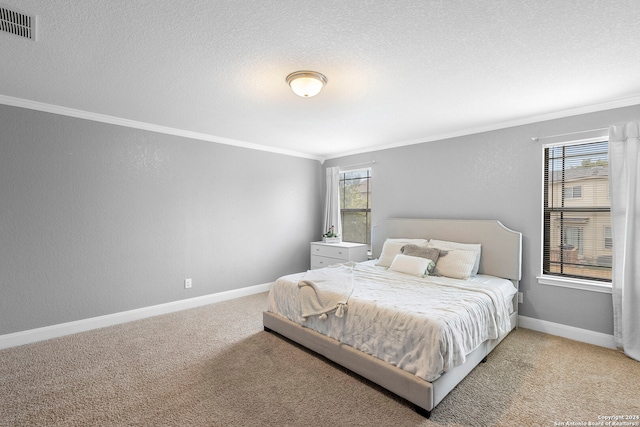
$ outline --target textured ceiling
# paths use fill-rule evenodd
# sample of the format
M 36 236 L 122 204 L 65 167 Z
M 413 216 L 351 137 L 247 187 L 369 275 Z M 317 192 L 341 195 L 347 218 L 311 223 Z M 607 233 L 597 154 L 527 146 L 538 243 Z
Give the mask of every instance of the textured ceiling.
M 214 141 L 251 146 L 321 159 L 352 153 L 486 130 L 535 120 L 640 103 L 640 34 L 638 30 L 639 0 L 443 0 L 439 1 L 321 0 L 201 0 L 179 1 L 139 0 L 0 0 L 3 4 L 38 16 L 38 40 L 34 42 L 0 32 L 0 103 L 15 103 L 19 100 L 133 121 L 188 133 Z M 305 99 L 293 95 L 284 79 L 290 72 L 308 68 L 325 74 L 330 82 L 317 97 Z

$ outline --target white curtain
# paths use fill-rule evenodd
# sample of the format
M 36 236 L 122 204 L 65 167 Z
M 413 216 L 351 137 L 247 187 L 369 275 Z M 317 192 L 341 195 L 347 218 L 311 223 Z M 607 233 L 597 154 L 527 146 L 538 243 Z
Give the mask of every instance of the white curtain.
M 338 167 L 331 167 L 326 169 L 326 188 L 325 211 L 322 234 L 326 233 L 333 225 L 334 229 L 334 232 L 340 236 L 342 236 L 342 231 L 340 209 L 340 194 L 339 190 L 340 168 Z
M 640 361 L 640 193 L 640 185 L 638 172 L 640 151 L 639 144 L 640 120 L 621 125 L 611 126 L 609 130 L 609 165 L 611 210 L 613 241 L 613 270 L 612 285 L 614 320 L 614 333 L 617 345 L 630 357 Z

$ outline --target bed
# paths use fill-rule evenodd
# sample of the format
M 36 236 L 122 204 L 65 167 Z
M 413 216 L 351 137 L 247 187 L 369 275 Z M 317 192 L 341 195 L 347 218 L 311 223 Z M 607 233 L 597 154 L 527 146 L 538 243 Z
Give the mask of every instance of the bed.
M 349 263 L 282 277 L 276 281 L 269 294 L 267 310 L 263 314 L 264 330 L 275 332 L 317 353 L 381 386 L 412 403 L 417 411 L 427 417 L 440 401 L 517 326 L 517 293 L 521 272 L 521 234 L 493 220 L 421 219 L 390 218 L 372 229 L 372 260 L 357 264 Z M 388 259 L 398 241 L 406 251 L 408 243 L 423 247 L 444 247 L 434 272 L 445 271 L 444 259 L 455 260 L 454 256 L 469 255 L 468 248 L 479 245 L 472 276 L 464 280 L 430 276 L 423 278 L 408 273 L 399 262 L 404 255 L 393 258 L 395 264 L 387 269 Z M 448 315 L 453 309 L 440 309 L 444 317 L 435 321 L 444 328 L 422 327 L 415 318 L 435 315 L 422 307 L 422 301 L 430 301 L 435 288 L 443 297 L 457 291 L 465 302 L 454 301 L 460 314 Z M 329 300 L 330 306 L 309 304 L 303 292 L 317 297 L 323 278 L 334 287 Z M 400 328 L 408 334 L 416 332 L 418 336 L 397 336 Z M 408 290 L 419 294 L 406 298 L 401 295 Z M 371 339 L 382 343 L 382 350 L 371 344 Z M 391 312 L 390 320 L 374 321 Z M 393 348 L 393 341 L 404 343 L 403 348 Z M 443 303 L 432 303 L 436 313 Z M 404 304 L 415 313 L 404 313 Z M 455 242 L 461 246 L 447 246 L 447 242 Z M 393 311 L 402 307 L 402 315 Z M 402 260 L 416 261 L 413 256 Z

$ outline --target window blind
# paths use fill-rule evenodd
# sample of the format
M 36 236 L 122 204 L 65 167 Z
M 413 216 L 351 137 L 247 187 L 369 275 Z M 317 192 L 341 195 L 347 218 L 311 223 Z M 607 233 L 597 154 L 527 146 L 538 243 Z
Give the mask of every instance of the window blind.
M 608 165 L 608 142 L 604 140 L 595 142 L 546 146 L 544 154 L 544 189 L 543 274 L 601 281 L 611 281 L 611 228 Z

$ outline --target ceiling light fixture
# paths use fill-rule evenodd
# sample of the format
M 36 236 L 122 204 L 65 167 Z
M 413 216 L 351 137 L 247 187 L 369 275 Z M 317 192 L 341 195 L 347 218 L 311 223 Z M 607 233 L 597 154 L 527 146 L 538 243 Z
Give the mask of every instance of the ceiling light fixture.
M 301 97 L 312 97 L 318 94 L 326 83 L 327 85 L 328 79 L 323 74 L 313 71 L 297 71 L 290 74 L 286 77 L 286 82 L 288 83 L 295 94 Z

